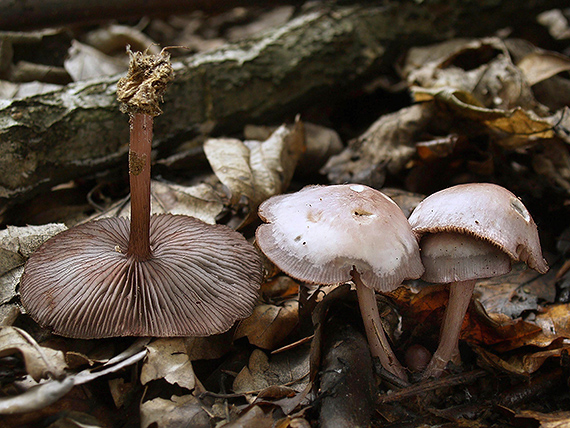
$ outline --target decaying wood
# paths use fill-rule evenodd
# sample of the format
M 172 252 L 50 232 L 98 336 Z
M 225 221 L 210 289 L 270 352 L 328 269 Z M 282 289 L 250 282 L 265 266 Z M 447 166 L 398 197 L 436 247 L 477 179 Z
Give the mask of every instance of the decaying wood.
M 301 110 L 308 100 L 319 98 L 324 101 L 340 94 L 351 85 L 388 67 L 411 45 L 428 43 L 459 36 L 475 36 L 490 33 L 507 25 L 534 17 L 538 11 L 564 5 L 563 0 L 524 3 L 505 0 L 488 3 L 473 1 L 435 1 L 428 2 L 384 2 L 382 6 L 352 6 L 310 10 L 264 36 L 193 56 L 174 64 L 176 77 L 171 90 L 166 96 L 163 115 L 156 120 L 155 145 L 184 141 L 189 136 L 223 126 L 224 131 L 237 131 L 247 122 L 281 120 Z M 127 151 L 128 127 L 125 117 L 119 111 L 115 96 L 117 76 L 98 81 L 70 84 L 61 90 L 20 100 L 0 101 L 0 200 L 2 204 L 56 184 L 117 165 Z
M 199 10 L 209 13 L 220 13 L 235 7 L 240 7 L 256 5 L 263 6 L 266 2 L 259 0 L 226 0 L 222 2 L 203 0 L 147 0 L 143 2 L 136 0 L 100 0 L 96 2 L 86 2 L 82 0 L 30 0 L 23 2 L 0 0 L 0 8 L 2 12 L 0 16 L 0 30 L 17 30 L 43 27 L 47 26 L 51 27 L 56 26 L 83 23 L 90 23 L 117 18 L 126 19 L 130 18 L 135 19 L 145 16 L 155 16 L 164 17 L 176 13 L 188 13 Z M 295 4 L 301 1 L 273 1 L 272 5 L 284 3 Z

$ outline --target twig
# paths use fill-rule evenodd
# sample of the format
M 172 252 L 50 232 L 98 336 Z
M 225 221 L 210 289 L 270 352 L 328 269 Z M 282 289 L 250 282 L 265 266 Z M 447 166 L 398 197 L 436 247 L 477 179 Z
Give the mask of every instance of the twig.
M 475 370 L 470 372 L 454 375 L 443 378 L 412 385 L 397 391 L 386 394 L 379 395 L 377 402 L 380 403 L 386 403 L 401 400 L 410 397 L 419 395 L 434 390 L 468 383 L 485 376 L 487 372 L 483 370 Z

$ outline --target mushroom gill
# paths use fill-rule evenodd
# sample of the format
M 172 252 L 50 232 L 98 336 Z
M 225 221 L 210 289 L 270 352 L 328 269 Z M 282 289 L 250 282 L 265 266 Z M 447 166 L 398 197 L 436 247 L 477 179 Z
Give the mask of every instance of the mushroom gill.
M 206 336 L 228 330 L 236 320 L 249 315 L 255 303 L 262 277 L 259 255 L 242 235 L 223 225 L 209 225 L 192 217 L 165 214 L 150 217 L 150 238 L 151 256 L 146 261 L 127 253 L 129 238 L 129 220 L 124 218 L 110 218 L 83 224 L 56 235 L 39 248 L 28 261 L 20 286 L 21 299 L 29 314 L 40 324 L 52 329 L 54 333 L 74 338 L 99 338 L 115 336 Z

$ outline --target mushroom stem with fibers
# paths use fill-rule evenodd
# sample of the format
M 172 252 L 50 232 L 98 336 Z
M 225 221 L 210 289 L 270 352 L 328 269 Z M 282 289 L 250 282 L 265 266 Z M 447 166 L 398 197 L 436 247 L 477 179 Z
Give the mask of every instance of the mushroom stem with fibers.
M 460 363 L 458 343 L 462 325 L 472 296 L 476 281 L 476 279 L 454 282 L 450 284 L 449 302 L 444 317 L 440 334 L 440 341 L 437 349 L 422 376 L 425 379 L 432 377 L 436 378 L 440 376 L 449 361 Z
M 351 273 L 353 280 L 355 284 L 361 313 L 371 353 L 373 357 L 378 357 L 382 366 L 398 377 L 407 381 L 407 376 L 405 371 L 396 357 L 389 343 L 382 326 L 374 290 L 368 287 L 361 281 L 360 276 L 354 268 Z
M 144 113 L 132 113 L 130 117 L 129 175 L 130 179 L 131 205 L 131 221 L 129 243 L 127 254 L 136 256 L 138 260 L 147 260 L 151 256 L 149 231 L 150 227 L 150 186 L 151 180 L 150 169 L 151 151 L 153 131 L 153 117 Z

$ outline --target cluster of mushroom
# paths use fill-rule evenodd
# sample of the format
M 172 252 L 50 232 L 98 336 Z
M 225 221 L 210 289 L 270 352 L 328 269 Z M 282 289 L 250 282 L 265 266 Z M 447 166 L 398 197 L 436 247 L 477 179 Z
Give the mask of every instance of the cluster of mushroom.
M 372 188 L 357 184 L 325 186 L 309 186 L 294 194 L 274 196 L 260 205 L 259 216 L 266 222 L 256 230 L 257 245 L 282 271 L 302 281 L 320 284 L 333 284 L 352 280 L 355 284 L 361 312 L 372 355 L 379 358 L 383 367 L 402 380 L 407 380 L 406 371 L 398 361 L 382 328 L 375 298 L 375 291 L 386 292 L 396 289 L 403 280 L 421 278 L 429 282 L 450 284 L 450 297 L 441 331 L 440 343 L 423 374 L 423 378 L 439 377 L 449 361 L 459 362 L 458 341 L 462 323 L 477 279 L 502 275 L 510 270 L 512 261 L 521 261 L 543 274 L 548 268 L 541 251 L 536 225 L 525 207 L 515 195 L 499 185 L 478 183 L 455 186 L 433 194 L 420 203 L 408 220 L 398 206 L 384 194 Z

